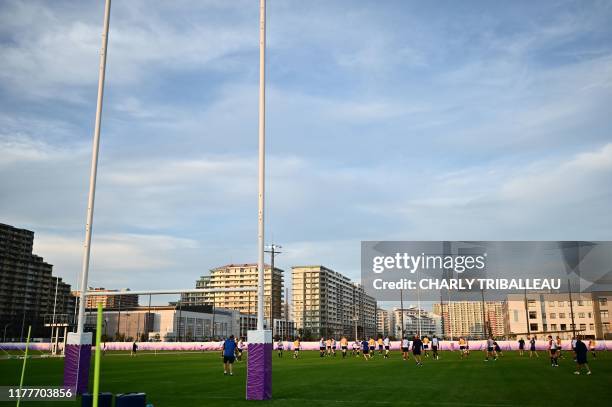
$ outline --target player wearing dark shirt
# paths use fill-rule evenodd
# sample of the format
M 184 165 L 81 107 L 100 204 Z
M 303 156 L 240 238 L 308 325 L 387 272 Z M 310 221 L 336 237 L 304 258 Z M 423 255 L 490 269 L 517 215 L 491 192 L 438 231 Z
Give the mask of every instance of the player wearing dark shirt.
M 415 336 L 412 343 L 412 352 L 417 366 L 422 366 L 421 355 L 421 354 L 423 347 L 423 343 L 420 338 L 419 335 L 415 335 Z
M 368 341 L 364 339 L 361 343 L 363 355 L 365 360 L 367 360 L 371 358 L 369 342 Z
M 576 342 L 575 349 L 576 360 L 577 366 L 576 370 L 573 374 L 580 375 L 580 371 L 582 367 L 586 367 L 587 371 L 587 375 L 591 375 L 591 371 L 588 365 L 587 360 L 588 349 L 586 345 L 581 341 L 582 337 L 583 336 L 579 335 Z
M 229 375 L 233 375 L 233 364 L 235 360 L 236 344 L 233 334 L 229 338 L 224 341 L 223 346 L 222 353 L 224 365 L 224 375 L 227 375 L 229 369 Z
M 522 356 L 523 356 L 524 349 L 525 345 L 525 342 L 523 338 L 520 338 L 519 342 L 518 340 L 519 348 L 519 355 Z

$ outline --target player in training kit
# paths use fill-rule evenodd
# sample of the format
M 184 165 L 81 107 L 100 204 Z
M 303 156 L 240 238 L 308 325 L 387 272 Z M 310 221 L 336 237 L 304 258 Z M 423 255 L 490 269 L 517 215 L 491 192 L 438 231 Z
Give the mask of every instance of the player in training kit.
M 233 364 L 235 360 L 236 347 L 237 345 L 232 334 L 229 338 L 224 341 L 222 349 L 222 354 L 224 365 L 224 375 L 227 375 L 229 369 L 229 375 L 233 375 Z
M 384 345 L 382 337 L 379 337 L 377 341 L 378 348 L 379 354 L 380 355 L 382 355 L 383 351 L 383 347 Z
M 240 361 L 241 361 L 243 350 L 243 346 L 244 346 L 242 338 L 240 338 L 237 344 L 237 360 Z
M 372 338 L 370 338 L 368 342 L 370 354 L 370 357 L 372 357 L 374 356 L 375 348 L 376 341 Z
M 353 342 L 352 349 L 352 355 L 358 357 L 359 357 L 360 352 L 360 348 L 361 344 L 358 340 L 356 340 Z
M 325 355 L 325 348 L 326 350 L 325 340 L 322 336 L 319 342 L 320 357 L 323 358 Z
M 531 337 L 529 341 L 530 343 L 530 352 L 529 356 L 530 358 L 535 354 L 536 357 L 540 357 L 539 356 L 536 350 L 536 337 L 534 336 L 532 337 Z
M 491 334 L 487 340 L 487 347 L 486 352 L 487 352 L 485 361 L 487 361 L 488 362 L 490 357 L 493 357 L 493 361 L 497 360 L 497 356 L 495 352 L 495 347 L 493 337 L 492 338 Z
M 336 341 L 333 337 L 332 339 L 332 353 L 335 358 L 336 354 L 336 345 L 337 347 Z
M 424 357 L 429 357 L 429 345 L 430 341 L 428 337 L 426 336 L 422 338 L 423 348 L 423 353 Z
M 439 359 L 438 350 L 439 345 L 439 341 L 436 335 L 433 335 L 432 342 L 431 340 L 432 345 L 432 349 L 433 357 L 434 360 L 438 360 Z
M 385 359 L 389 358 L 390 346 L 390 340 L 388 336 L 383 340 L 383 343 L 385 351 L 384 357 Z
M 562 342 L 560 337 L 558 336 L 556 337 L 557 349 L 557 357 L 559 358 L 563 357 L 561 351 L 562 353 Z
M 278 357 L 280 358 L 284 357 L 283 356 L 284 345 L 282 339 L 279 338 L 277 341 L 277 347 Z
M 331 338 L 328 338 L 326 341 L 326 354 L 328 357 L 331 353 Z
M 412 343 L 412 350 L 413 356 L 418 367 L 422 366 L 421 355 L 421 354 L 423 347 L 423 343 L 420 338 L 419 335 L 415 335 L 415 336 Z
M 460 355 L 461 359 L 462 359 L 467 356 L 467 352 L 466 345 L 467 347 L 466 340 L 462 337 L 460 337 L 459 342 Z
M 596 343 L 595 339 L 590 339 L 589 342 L 589 350 L 591 351 L 593 358 L 596 358 Z
M 365 338 L 364 339 L 361 343 L 364 359 L 367 360 L 371 358 L 373 356 L 370 354 L 374 352 L 372 351 L 371 353 L 370 350 L 371 347 L 368 340 L 367 342 Z
M 495 341 L 494 342 L 494 347 L 496 355 L 501 356 L 503 356 L 503 353 L 501 348 L 499 344 Z
M 300 347 L 300 337 L 296 338 L 293 344 L 294 356 L 293 354 L 294 359 L 298 359 L 299 355 Z
M 522 356 L 523 356 L 524 352 L 525 342 L 523 338 L 521 337 L 518 342 L 519 346 L 519 355 Z
M 403 360 L 408 360 L 409 358 L 409 341 L 405 336 L 402 340 L 401 345 L 402 356 Z
M 347 338 L 343 336 L 340 341 L 342 353 L 342 357 L 343 359 L 346 358 L 347 354 L 348 346 L 348 342 Z
M 576 342 L 575 353 L 577 366 L 576 370 L 573 374 L 579 375 L 582 367 L 586 367 L 587 371 L 587 375 L 591 375 L 591 371 L 588 365 L 587 360 L 588 350 L 586 345 L 581 341 L 582 337 L 583 336 L 579 335 Z
M 551 335 L 549 335 L 548 338 L 548 350 L 552 368 L 553 367 L 558 367 L 558 359 L 557 346 L 557 342 L 553 339 Z

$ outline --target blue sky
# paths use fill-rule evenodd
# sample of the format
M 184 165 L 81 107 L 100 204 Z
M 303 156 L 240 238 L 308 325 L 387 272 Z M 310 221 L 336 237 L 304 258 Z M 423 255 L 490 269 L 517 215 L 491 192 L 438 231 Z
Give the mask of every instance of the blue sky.
M 358 279 L 360 240 L 531 240 L 612 240 L 612 117 L 612 3 L 608 1 L 470 2 L 283 1 L 268 1 L 267 135 L 268 139 L 267 240 L 282 244 L 285 251 L 276 261 L 287 270 L 297 264 L 322 264 Z M 251 262 L 256 260 L 258 28 L 258 1 L 131 1 L 114 3 L 112 9 L 91 272 L 92 285 L 139 288 L 192 287 L 195 279 L 212 267 L 231 262 Z M 36 230 L 36 252 L 55 265 L 55 272 L 74 284 L 79 274 L 95 103 L 103 1 L 3 1 L 0 10 L 0 222 Z

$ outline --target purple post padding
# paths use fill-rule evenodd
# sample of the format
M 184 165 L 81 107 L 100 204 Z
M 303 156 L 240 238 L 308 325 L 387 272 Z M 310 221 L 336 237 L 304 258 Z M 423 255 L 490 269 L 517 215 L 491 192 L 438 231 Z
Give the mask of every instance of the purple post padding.
M 249 343 L 247 348 L 248 352 L 246 396 L 247 400 L 264 400 L 271 399 L 272 395 L 272 354 L 273 348 L 272 343 Z
M 68 388 L 69 387 L 75 389 L 78 394 L 81 394 L 88 391 L 89 372 L 91 356 L 91 345 L 87 344 L 88 345 L 67 344 L 65 347 L 64 370 L 64 387 Z

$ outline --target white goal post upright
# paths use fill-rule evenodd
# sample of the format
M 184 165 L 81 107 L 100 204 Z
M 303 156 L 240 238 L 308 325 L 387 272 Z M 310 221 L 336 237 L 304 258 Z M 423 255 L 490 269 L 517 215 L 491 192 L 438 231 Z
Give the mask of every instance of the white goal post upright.
M 264 283 L 265 275 L 264 252 L 265 242 L 264 238 L 265 226 L 264 220 L 265 210 L 265 62 L 266 40 L 266 0 L 260 0 L 259 15 L 259 66 L 260 70 L 259 83 L 259 112 L 258 135 L 259 146 L 258 187 L 258 235 L 257 248 L 258 254 L 258 283 L 257 330 L 248 332 L 248 352 L 246 398 L 250 400 L 263 400 L 272 398 L 272 331 L 264 328 Z M 273 324 L 273 316 L 271 311 L 269 318 L 269 325 Z
M 106 62 L 111 4 L 111 0 L 105 0 L 101 50 L 100 55 L 95 123 L 94 128 L 87 211 L 85 230 L 85 238 L 82 263 L 81 283 L 80 288 L 81 290 L 76 333 L 69 333 L 66 339 L 64 367 L 64 386 L 72 388 L 79 394 L 86 391 L 88 386 L 92 338 L 91 333 L 84 333 L 85 311 L 85 292 L 88 286 L 88 279 L 95 196 L 100 135 L 104 89 Z

